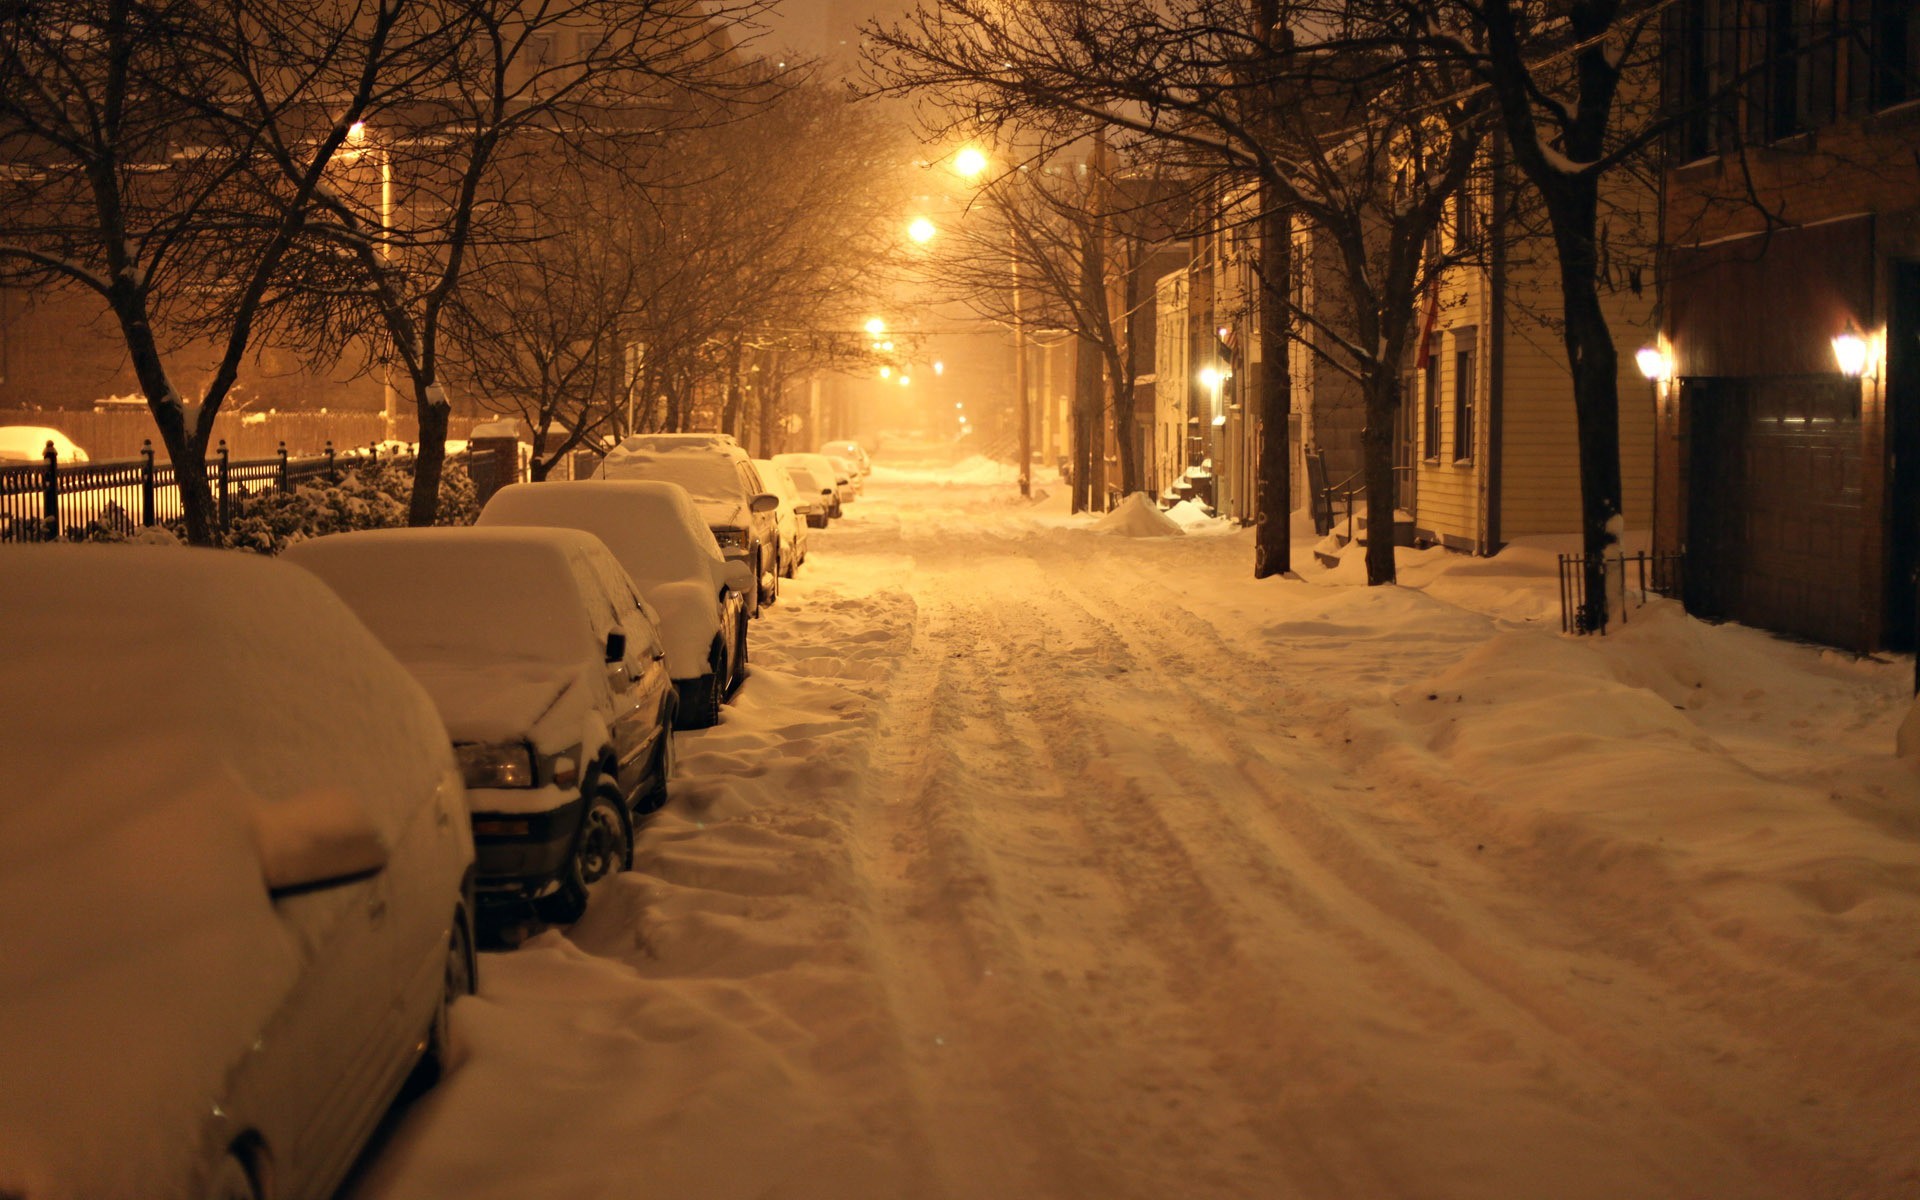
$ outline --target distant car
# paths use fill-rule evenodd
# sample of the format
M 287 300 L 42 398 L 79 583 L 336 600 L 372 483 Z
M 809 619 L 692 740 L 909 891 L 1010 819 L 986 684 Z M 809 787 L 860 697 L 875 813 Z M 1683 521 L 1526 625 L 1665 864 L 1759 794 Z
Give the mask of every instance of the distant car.
M 484 902 L 533 901 L 543 920 L 570 924 L 585 913 L 591 883 L 630 866 L 634 817 L 664 805 L 673 759 L 671 734 L 676 699 L 655 617 L 611 552 L 592 534 L 560 529 L 427 528 L 339 533 L 297 544 L 282 556 L 329 584 L 422 684 L 438 706 L 464 774 L 477 854 L 477 885 Z
M 871 473 L 871 458 L 860 442 L 851 440 L 840 440 L 825 443 L 818 448 L 818 453 L 844 459 L 854 468 L 856 474 L 862 479 Z
M 746 676 L 748 627 L 744 597 L 755 586 L 745 563 L 725 559 L 692 499 L 676 484 L 635 481 L 550 482 L 511 485 L 494 494 L 480 514 L 479 526 L 536 526 L 584 530 L 601 538 L 660 617 L 669 671 L 680 697 L 679 723 L 688 729 L 718 723 L 723 703 Z
M 808 517 L 818 502 L 814 494 L 802 495 L 786 468 L 769 460 L 752 460 L 762 481 L 782 502 L 776 511 L 783 545 L 780 559 L 782 572 L 788 578 L 794 577 L 808 554 Z
M 51 443 L 55 449 L 58 461 L 63 464 L 86 463 L 90 461 L 88 454 L 62 432 L 50 427 L 30 425 L 0 426 L 0 465 L 11 463 L 44 463 L 46 446 Z
M 778 464 L 786 470 L 797 491 L 806 500 L 799 510 L 804 514 L 806 525 L 810 528 L 825 528 L 829 523 L 829 513 L 833 505 L 834 489 L 831 485 L 822 486 L 808 470 L 795 464 Z
M 759 585 L 748 594 L 748 616 L 757 617 L 762 604 L 773 604 L 779 595 L 780 549 L 776 512 L 780 500 L 764 486 L 745 451 L 736 446 L 719 444 L 662 451 L 628 446 L 639 439 L 630 438 L 603 460 L 595 478 L 607 480 L 647 480 L 674 483 L 684 488 L 699 508 L 726 557 L 746 563 Z
M 854 494 L 850 475 L 844 465 L 836 465 L 835 460 L 819 453 L 776 453 L 772 461 L 791 467 L 796 465 L 806 470 L 818 481 L 825 484 L 831 481 L 833 487 L 828 516 L 836 520 L 841 516 L 844 503 L 850 501 Z
M 0 1193 L 23 1197 L 330 1197 L 412 1071 L 446 1051 L 449 1008 L 474 987 L 470 873 L 473 852 L 461 782 L 445 729 L 423 689 L 332 592 L 304 571 L 268 558 L 207 549 L 58 546 L 9 547 L 0 557 L 0 623 L 9 637 L 0 677 L 0 1077 Z

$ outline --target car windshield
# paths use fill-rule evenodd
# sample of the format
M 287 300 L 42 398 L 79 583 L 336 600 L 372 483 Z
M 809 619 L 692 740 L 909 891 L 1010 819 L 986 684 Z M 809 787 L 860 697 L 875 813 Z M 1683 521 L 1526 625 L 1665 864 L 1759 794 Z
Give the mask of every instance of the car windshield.
M 556 665 L 577 664 L 598 650 L 578 586 L 562 552 L 539 542 L 494 536 L 470 536 L 438 542 L 424 538 L 391 538 L 358 534 L 308 542 L 287 556 L 331 586 L 396 657 L 406 662 L 457 662 L 478 664 L 519 661 Z
M 806 468 L 795 465 L 788 465 L 786 469 L 798 492 L 804 496 L 824 490 L 814 477 Z
M 604 460 L 602 474 L 605 479 L 620 480 L 640 479 L 674 483 L 682 487 L 697 501 L 741 502 L 744 498 L 740 475 L 731 459 L 715 454 L 684 451 L 660 454 L 615 452 Z

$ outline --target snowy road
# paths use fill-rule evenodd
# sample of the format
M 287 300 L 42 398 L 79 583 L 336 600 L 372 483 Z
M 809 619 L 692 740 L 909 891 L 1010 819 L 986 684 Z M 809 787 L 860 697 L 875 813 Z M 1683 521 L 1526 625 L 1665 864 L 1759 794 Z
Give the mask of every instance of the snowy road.
M 485 958 L 482 996 L 459 1010 L 466 1061 L 409 1116 L 355 1190 L 358 1197 L 1495 1197 L 1896 1197 L 1920 1192 L 1920 776 L 1887 756 L 1910 664 L 1864 663 L 1653 610 L 1606 642 L 1564 640 L 1508 562 L 1412 556 L 1403 589 L 1354 588 L 1347 570 L 1255 584 L 1244 533 L 1125 539 L 1017 502 L 1004 482 L 937 483 L 938 472 L 883 469 L 754 632 L 754 676 L 720 729 L 685 738 L 675 802 L 643 832 L 635 871 L 608 882 L 582 925 Z

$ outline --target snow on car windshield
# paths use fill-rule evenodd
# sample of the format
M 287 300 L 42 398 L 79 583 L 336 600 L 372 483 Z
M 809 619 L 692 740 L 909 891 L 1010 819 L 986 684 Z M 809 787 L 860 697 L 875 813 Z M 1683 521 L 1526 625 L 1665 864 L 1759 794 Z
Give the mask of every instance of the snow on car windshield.
M 404 661 L 525 661 L 571 666 L 599 652 L 564 543 L 547 531 L 461 529 L 379 531 L 329 536 L 292 547 L 284 557 L 314 572 L 339 593 L 390 650 Z
M 652 480 L 679 484 L 697 501 L 740 503 L 743 497 L 741 480 L 733 462 L 720 454 L 690 451 L 658 453 L 614 451 L 603 461 L 601 477 L 612 480 Z

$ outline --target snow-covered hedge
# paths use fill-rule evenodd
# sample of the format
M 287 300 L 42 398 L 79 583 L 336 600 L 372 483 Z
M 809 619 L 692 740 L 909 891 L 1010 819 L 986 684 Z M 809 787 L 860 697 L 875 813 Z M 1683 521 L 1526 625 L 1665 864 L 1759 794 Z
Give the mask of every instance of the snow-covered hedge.
M 342 531 L 405 527 L 412 479 L 411 462 L 343 463 L 339 482 L 308 481 L 284 493 L 275 488 L 251 494 L 238 487 L 229 493 L 230 522 L 215 544 L 272 556 L 302 540 Z M 115 505 L 84 527 L 69 529 L 66 536 L 73 541 L 122 542 L 184 541 L 184 526 L 177 522 L 152 529 L 142 529 Z M 456 460 L 444 464 L 440 492 L 438 525 L 471 525 L 480 511 L 475 488 L 464 463 Z

